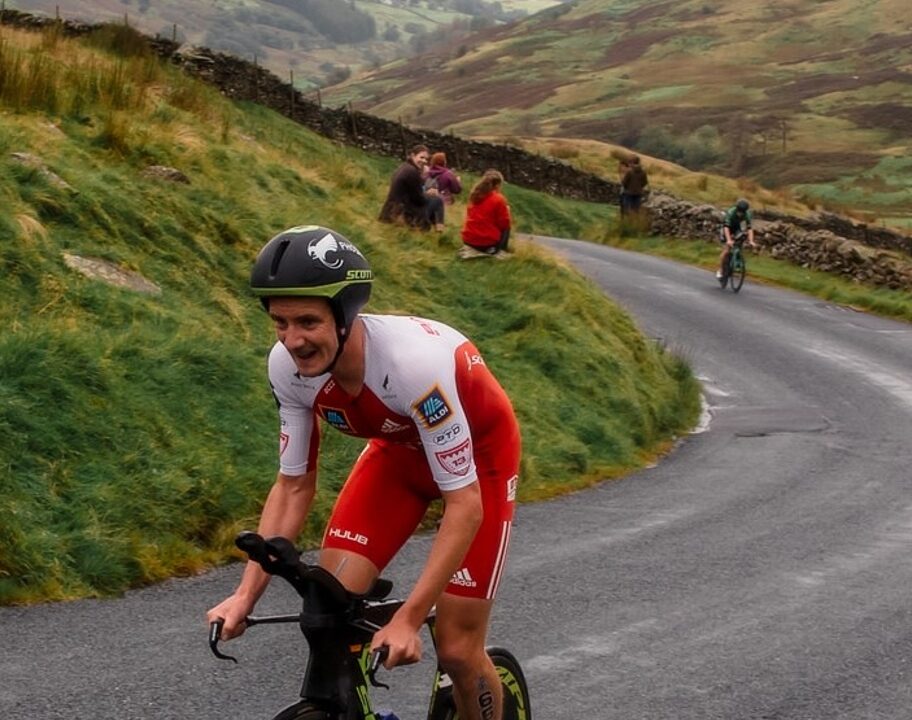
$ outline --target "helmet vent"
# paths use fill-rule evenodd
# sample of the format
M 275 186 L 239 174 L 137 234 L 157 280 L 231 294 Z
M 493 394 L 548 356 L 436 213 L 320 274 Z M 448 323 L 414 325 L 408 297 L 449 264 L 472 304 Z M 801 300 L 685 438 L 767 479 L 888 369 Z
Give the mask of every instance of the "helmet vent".
M 282 259 L 290 244 L 290 239 L 285 238 L 279 243 L 273 256 L 270 271 L 270 277 L 276 277 Z

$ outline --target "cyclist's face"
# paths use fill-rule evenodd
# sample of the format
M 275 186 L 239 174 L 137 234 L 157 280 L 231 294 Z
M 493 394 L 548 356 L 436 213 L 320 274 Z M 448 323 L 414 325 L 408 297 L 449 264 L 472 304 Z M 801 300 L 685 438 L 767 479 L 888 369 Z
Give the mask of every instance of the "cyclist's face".
M 277 338 L 288 349 L 294 360 L 299 373 L 306 377 L 314 377 L 324 373 L 335 357 L 338 347 L 338 339 L 336 333 L 336 324 L 327 299 L 315 297 L 279 297 L 269 299 L 269 314 L 274 323 Z

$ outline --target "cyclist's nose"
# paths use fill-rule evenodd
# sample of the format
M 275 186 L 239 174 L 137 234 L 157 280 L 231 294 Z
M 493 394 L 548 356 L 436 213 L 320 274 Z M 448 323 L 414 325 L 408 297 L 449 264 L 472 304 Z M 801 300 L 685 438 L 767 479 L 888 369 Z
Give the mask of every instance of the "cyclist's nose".
M 290 350 L 296 350 L 304 347 L 307 343 L 306 335 L 303 331 L 292 326 L 286 329 L 281 338 L 282 343 Z

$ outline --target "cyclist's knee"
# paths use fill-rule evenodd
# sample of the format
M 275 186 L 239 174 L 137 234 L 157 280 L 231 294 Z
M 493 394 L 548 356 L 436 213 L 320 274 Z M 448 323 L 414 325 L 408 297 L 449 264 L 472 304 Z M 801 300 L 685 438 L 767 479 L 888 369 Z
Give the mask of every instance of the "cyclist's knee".
M 437 654 L 440 664 L 449 675 L 456 678 L 470 674 L 476 674 L 480 666 L 488 662 L 488 657 L 485 651 L 483 641 L 479 642 L 471 636 L 453 636 L 451 637 L 438 637 Z

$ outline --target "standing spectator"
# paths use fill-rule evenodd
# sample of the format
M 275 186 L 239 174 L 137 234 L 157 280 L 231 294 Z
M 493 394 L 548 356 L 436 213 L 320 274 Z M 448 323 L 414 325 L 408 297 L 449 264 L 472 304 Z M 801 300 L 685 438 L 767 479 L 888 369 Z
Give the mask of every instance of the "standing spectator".
M 625 173 L 621 181 L 622 188 L 621 199 L 621 215 L 635 215 L 639 213 L 643 194 L 648 184 L 648 179 L 645 169 L 641 166 L 639 156 L 633 155 L 629 161 L 630 167 Z
M 464 259 L 493 256 L 502 259 L 508 258 L 506 251 L 511 229 L 511 216 L 509 206 L 506 199 L 500 191 L 504 181 L 502 175 L 499 171 L 491 169 L 486 171 L 481 179 L 471 190 L 465 221 L 461 234 L 464 244 L 459 253 L 460 257 Z
M 621 157 L 618 163 L 618 182 L 620 186 L 618 198 L 619 206 L 622 215 L 624 211 L 623 194 L 623 180 L 630 167 L 629 160 L 625 157 Z
M 427 230 L 434 226 L 442 230 L 443 203 L 437 190 L 433 188 L 425 191 L 422 179 L 422 172 L 429 162 L 429 149 L 423 145 L 416 145 L 410 151 L 407 159 L 394 173 L 391 179 L 388 195 L 379 215 L 379 221 L 390 223 L 402 222 L 418 229 Z

